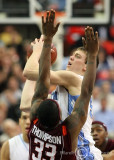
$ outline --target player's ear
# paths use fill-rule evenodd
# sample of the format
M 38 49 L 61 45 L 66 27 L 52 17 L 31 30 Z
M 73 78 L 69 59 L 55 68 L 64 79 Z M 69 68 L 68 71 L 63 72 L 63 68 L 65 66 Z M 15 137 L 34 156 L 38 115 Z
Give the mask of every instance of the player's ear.
M 105 137 L 108 137 L 108 132 L 106 130 L 105 135 Z
M 21 123 L 21 118 L 19 118 L 19 126 Z
M 84 73 L 85 72 L 87 68 L 87 64 L 86 63 L 84 67 L 83 68 Z

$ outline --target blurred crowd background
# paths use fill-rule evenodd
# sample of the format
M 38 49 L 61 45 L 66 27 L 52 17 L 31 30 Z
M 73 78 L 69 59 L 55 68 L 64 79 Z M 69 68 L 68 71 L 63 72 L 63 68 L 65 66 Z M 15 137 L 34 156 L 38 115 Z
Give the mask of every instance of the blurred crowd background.
M 40 27 L 38 24 L 26 24 L 26 20 L 24 24 L 15 24 L 15 20 L 13 23 L 3 21 L 3 23 L 0 22 L 0 146 L 2 145 L 3 141 L 16 135 L 21 132 L 20 128 L 18 124 L 19 112 L 19 107 L 21 96 L 22 90 L 26 79 L 23 76 L 23 69 L 25 65 L 27 58 L 27 54 L 30 49 L 30 42 L 34 40 L 35 37 L 39 38 L 41 34 Z M 96 30 L 98 30 L 99 34 L 100 49 L 99 52 L 99 65 L 97 71 L 96 81 L 95 86 L 93 92 L 93 119 L 101 121 L 105 123 L 108 129 L 109 137 L 114 138 L 114 4 L 113 0 L 111 0 L 110 9 L 110 18 L 108 24 L 94 24 L 94 20 L 91 25 Z M 64 33 L 60 37 L 63 42 L 63 48 L 62 53 L 57 54 L 63 55 L 61 66 L 52 66 L 56 71 L 56 68 L 65 69 L 72 49 L 77 47 L 82 46 L 81 37 L 84 36 L 84 29 L 87 24 L 83 24 L 83 22 L 80 24 L 64 24 L 63 27 Z M 14 17 L 18 19 L 20 17 L 21 19 L 30 17 L 29 8 L 30 0 L 0 0 L 0 21 L 4 19 L 10 19 Z M 72 12 L 72 17 L 95 17 L 93 16 L 100 17 L 104 12 L 104 0 L 73 0 L 72 3 L 72 8 L 76 9 L 85 6 L 89 4 L 91 9 L 92 9 L 90 14 L 85 14 L 81 8 L 81 12 Z M 34 14 L 40 13 L 51 8 L 55 9 L 59 13 L 66 13 L 66 0 L 35 0 L 35 2 L 38 6 Z M 50 92 L 56 87 L 51 85 Z M 96 16 L 93 11 L 95 10 L 98 12 Z M 59 41 L 55 43 L 59 43 Z

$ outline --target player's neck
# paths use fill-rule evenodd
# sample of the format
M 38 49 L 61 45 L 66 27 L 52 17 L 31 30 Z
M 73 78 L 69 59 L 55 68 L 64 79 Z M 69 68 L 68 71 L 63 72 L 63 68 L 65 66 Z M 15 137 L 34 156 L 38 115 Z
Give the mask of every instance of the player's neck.
M 85 72 L 79 71 L 75 70 L 77 71 L 71 71 L 74 72 L 76 74 L 81 75 L 79 76 L 84 76 Z
M 81 76 L 84 76 L 84 73 L 75 71 L 74 73 Z
M 103 152 L 104 152 L 107 144 L 108 138 L 106 138 L 106 139 L 100 147 L 99 145 L 99 149 Z
M 23 135 L 23 140 L 27 143 L 29 143 L 28 136 L 24 134 Z

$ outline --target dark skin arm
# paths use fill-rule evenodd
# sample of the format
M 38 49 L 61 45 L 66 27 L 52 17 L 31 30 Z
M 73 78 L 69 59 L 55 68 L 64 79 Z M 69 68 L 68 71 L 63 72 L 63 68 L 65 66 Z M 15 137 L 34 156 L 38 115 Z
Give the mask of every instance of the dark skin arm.
M 88 26 L 85 30 L 85 38 L 81 39 L 83 40 L 83 44 L 85 48 L 86 49 L 88 54 L 87 63 L 87 69 L 83 80 L 81 89 L 81 93 L 78 99 L 75 104 L 72 114 L 65 120 L 65 122 L 70 132 L 71 136 L 72 144 L 72 148 L 75 149 L 76 147 L 76 137 L 78 137 L 79 133 L 85 122 L 87 117 L 88 111 L 88 106 L 92 92 L 95 80 L 96 74 L 96 58 L 98 54 L 99 47 L 98 38 L 98 33 L 96 32 L 94 36 L 94 33 L 93 28 Z
M 47 11 L 47 15 L 45 20 L 44 21 L 44 16 L 42 16 L 42 31 L 44 36 L 43 40 L 44 40 L 43 48 L 41 54 L 39 65 L 39 76 L 36 85 L 36 87 L 34 95 L 32 99 L 31 116 L 30 115 L 31 120 L 35 118 L 36 116 L 36 111 L 39 106 L 40 103 L 48 97 L 48 94 L 50 86 L 50 75 L 51 57 L 51 45 L 53 37 L 56 33 L 58 29 L 59 25 L 59 23 L 56 24 L 56 26 L 54 26 L 55 15 L 55 11 L 53 10 L 49 11 L 51 12 Z M 35 45 L 39 45 L 39 43 L 37 39 L 35 39 L 35 44 L 33 44 L 33 47 L 35 47 Z

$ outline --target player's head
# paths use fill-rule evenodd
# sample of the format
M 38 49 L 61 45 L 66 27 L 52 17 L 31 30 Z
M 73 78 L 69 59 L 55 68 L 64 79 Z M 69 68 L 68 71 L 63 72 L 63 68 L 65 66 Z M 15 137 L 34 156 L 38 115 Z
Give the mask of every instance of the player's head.
M 25 112 L 21 111 L 20 113 L 19 124 L 21 127 L 21 129 L 24 136 L 25 134 L 25 137 L 28 133 L 30 125 L 30 113 L 29 112 Z
M 83 48 L 85 47 L 80 47 L 78 48 L 74 48 L 76 49 L 72 50 L 70 58 L 67 66 L 66 70 L 72 71 L 79 74 L 83 75 L 86 70 L 87 55 L 87 53 L 85 49 Z
M 81 75 L 85 75 L 84 74 L 86 70 L 87 58 L 87 52 L 84 47 L 78 47 L 80 48 L 76 48 L 72 50 L 70 58 L 67 66 L 66 70 L 68 70 L 72 71 Z M 97 59 L 97 67 L 98 65 L 99 62 L 98 61 L 98 56 Z
M 104 123 L 103 123 L 100 121 L 93 121 L 92 126 L 92 130 L 91 131 L 93 138 L 95 142 L 95 146 L 99 148 L 101 146 L 105 143 L 106 140 L 108 135 L 107 128 Z
M 47 99 L 41 102 L 37 111 L 37 114 L 39 121 L 44 128 L 47 129 L 52 129 L 54 128 L 59 124 L 60 120 L 60 111 L 59 106 L 57 102 L 51 99 Z

